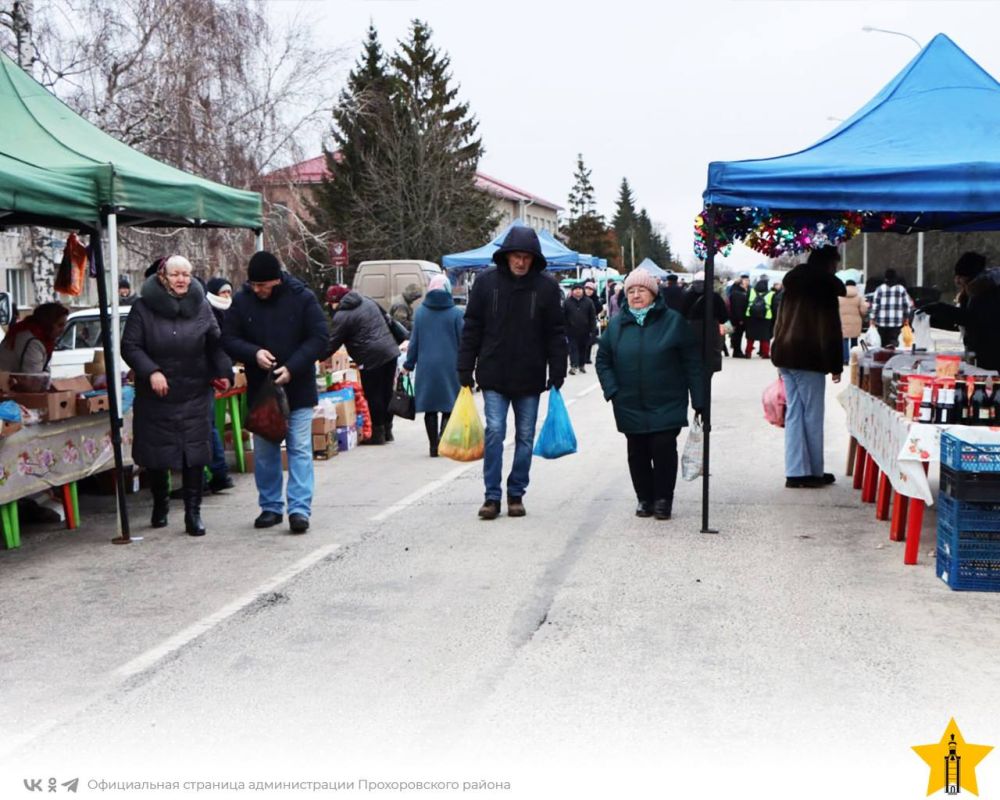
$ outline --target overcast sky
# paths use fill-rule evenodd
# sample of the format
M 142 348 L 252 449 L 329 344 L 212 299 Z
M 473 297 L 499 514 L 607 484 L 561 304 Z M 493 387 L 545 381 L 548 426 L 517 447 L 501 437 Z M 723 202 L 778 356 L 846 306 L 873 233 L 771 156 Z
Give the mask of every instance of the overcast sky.
M 599 211 L 611 217 L 622 176 L 627 177 L 637 198 L 668 236 L 673 249 L 686 264 L 692 257 L 692 220 L 700 209 L 709 161 L 780 155 L 809 145 L 838 124 L 828 117 L 845 118 L 865 103 L 917 53 L 917 45 L 901 36 L 862 32 L 863 25 L 903 31 L 923 43 L 943 31 L 993 75 L 1000 75 L 1000 49 L 995 45 L 1000 24 L 1000 2 L 665 2 L 626 0 L 533 0 L 270 0 L 275 15 L 305 14 L 326 46 L 344 46 L 354 62 L 370 19 L 374 20 L 386 50 L 392 50 L 415 16 L 431 25 L 435 44 L 450 55 L 455 79 L 478 119 L 486 151 L 480 169 L 566 207 L 578 151 L 592 171 Z M 747 268 L 765 259 L 739 246 L 728 263 Z

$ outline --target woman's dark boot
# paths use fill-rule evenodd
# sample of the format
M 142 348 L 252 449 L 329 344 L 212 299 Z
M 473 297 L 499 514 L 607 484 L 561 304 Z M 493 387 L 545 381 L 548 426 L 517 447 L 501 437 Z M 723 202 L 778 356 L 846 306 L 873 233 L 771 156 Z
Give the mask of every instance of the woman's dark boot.
M 199 467 L 185 467 L 183 471 L 183 495 L 185 510 L 185 529 L 188 534 L 194 536 L 201 536 L 205 534 L 206 530 L 200 516 L 200 512 L 202 496 L 202 489 L 203 469 Z
M 438 457 L 438 445 L 439 439 L 437 413 L 425 413 L 424 417 L 425 429 L 429 443 L 429 453 L 430 457 Z
M 153 506 L 150 525 L 154 528 L 162 528 L 167 526 L 168 522 L 169 496 L 169 473 L 165 470 L 149 470 L 149 483 L 153 499 Z
M 386 442 L 384 427 L 372 424 L 372 435 L 370 438 L 360 442 L 361 445 L 384 445 Z

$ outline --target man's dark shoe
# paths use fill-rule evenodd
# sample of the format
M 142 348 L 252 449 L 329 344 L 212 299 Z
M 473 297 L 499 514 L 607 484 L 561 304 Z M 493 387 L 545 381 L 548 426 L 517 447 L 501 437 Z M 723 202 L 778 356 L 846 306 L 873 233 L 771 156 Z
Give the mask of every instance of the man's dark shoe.
M 480 508 L 478 514 L 481 519 L 486 520 L 494 520 L 500 515 L 501 505 L 499 501 L 487 499 Z
M 581 374 L 585 374 L 586 373 L 586 369 L 584 365 L 581 365 L 579 369 L 579 371 Z
M 648 518 L 653 516 L 652 504 L 647 501 L 638 501 L 635 513 L 636 516 L 642 518 Z
M 799 477 L 786 477 L 786 488 L 822 488 L 827 484 L 823 477 L 807 476 Z
M 526 516 L 526 511 L 524 506 L 522 497 L 516 497 L 508 495 L 508 516 L 513 517 L 522 517 Z
M 653 508 L 653 516 L 658 520 L 667 520 L 671 519 L 671 501 L 664 499 L 658 499 L 654 501 Z
M 822 480 L 825 485 L 829 485 L 836 482 L 835 476 L 831 473 L 823 473 Z
M 291 514 L 289 517 L 289 523 L 290 531 L 295 534 L 301 534 L 307 532 L 309 528 L 309 518 L 303 515 L 297 514 Z
M 256 519 L 253 526 L 258 529 L 269 528 L 282 523 L 283 515 L 268 511 L 263 511 Z
M 230 489 L 235 488 L 235 484 L 231 476 L 227 474 L 221 477 L 214 476 L 209 483 L 209 488 L 212 493 L 218 493 Z

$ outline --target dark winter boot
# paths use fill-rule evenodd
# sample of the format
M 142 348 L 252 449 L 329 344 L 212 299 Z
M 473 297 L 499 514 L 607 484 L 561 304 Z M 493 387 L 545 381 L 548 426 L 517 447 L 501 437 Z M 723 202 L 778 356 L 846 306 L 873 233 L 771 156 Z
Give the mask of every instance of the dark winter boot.
M 429 444 L 429 453 L 432 458 L 438 457 L 438 449 L 439 437 L 437 415 L 436 413 L 427 413 L 424 415 L 425 429 Z
M 372 425 L 372 436 L 359 443 L 362 445 L 384 445 L 386 441 L 384 429 L 382 426 Z
M 153 499 L 153 506 L 150 525 L 154 528 L 162 528 L 167 526 L 168 522 L 169 496 L 169 478 L 167 470 L 149 470 L 149 483 Z
M 202 493 L 202 467 L 185 467 L 183 474 L 183 495 L 185 511 L 185 529 L 188 534 L 194 536 L 205 536 L 206 530 L 200 516 Z
M 394 442 L 393 431 L 393 416 L 389 415 L 384 426 L 384 441 L 387 443 Z

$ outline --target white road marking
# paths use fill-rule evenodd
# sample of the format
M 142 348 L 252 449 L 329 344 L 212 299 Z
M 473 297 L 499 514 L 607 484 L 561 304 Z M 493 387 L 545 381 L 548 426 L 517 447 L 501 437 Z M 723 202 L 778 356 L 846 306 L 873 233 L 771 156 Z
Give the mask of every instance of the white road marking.
M 120 679 L 127 679 L 145 671 L 201 636 L 217 625 L 235 615 L 262 597 L 308 569 L 339 548 L 340 544 L 331 544 L 320 547 L 222 608 L 189 626 L 160 644 L 115 670 L 113 675 Z

